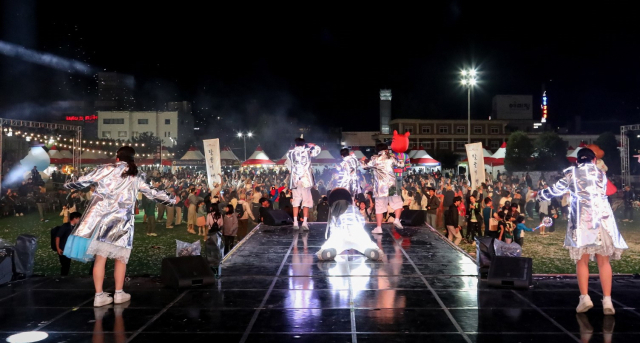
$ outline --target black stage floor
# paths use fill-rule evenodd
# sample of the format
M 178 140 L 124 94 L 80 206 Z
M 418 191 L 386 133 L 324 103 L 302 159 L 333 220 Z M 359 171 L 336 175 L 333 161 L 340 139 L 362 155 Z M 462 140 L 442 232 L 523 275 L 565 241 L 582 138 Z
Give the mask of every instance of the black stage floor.
M 399 231 L 387 226 L 384 233 L 373 237 L 387 254 L 384 262 L 369 262 L 359 255 L 342 254 L 335 262 L 319 263 L 314 254 L 324 240 L 324 225 L 314 223 L 309 232 L 293 231 L 291 227 L 258 227 L 226 260 L 218 284 L 212 287 L 186 290 L 165 289 L 155 278 L 134 278 L 124 287 L 133 297 L 129 305 L 92 309 L 93 292 L 91 279 L 35 278 L 0 287 L 0 341 L 17 332 L 39 330 L 49 334 L 48 342 L 298 342 L 623 342 L 639 342 L 640 336 L 640 280 L 621 278 L 615 280 L 614 293 L 617 309 L 616 316 L 603 317 L 598 284 L 593 281 L 591 295 L 596 307 L 585 315 L 575 315 L 578 295 L 576 280 L 538 279 L 533 289 L 527 291 L 497 290 L 478 287 L 475 265 L 471 259 L 426 228 L 407 228 Z M 112 279 L 107 279 L 107 287 L 113 288 Z

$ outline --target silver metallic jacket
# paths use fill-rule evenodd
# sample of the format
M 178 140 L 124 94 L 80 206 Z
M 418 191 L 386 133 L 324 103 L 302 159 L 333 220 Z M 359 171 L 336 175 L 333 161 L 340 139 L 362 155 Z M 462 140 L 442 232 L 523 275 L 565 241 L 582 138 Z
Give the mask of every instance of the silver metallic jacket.
M 398 160 L 394 154 L 387 150 L 385 150 L 378 153 L 378 155 L 374 155 L 368 163 L 362 162 L 362 165 L 364 169 L 373 171 L 374 197 L 384 197 L 389 196 L 389 188 L 396 186 L 396 178 L 394 172 L 394 168 L 404 168 L 404 161 Z M 399 195 L 399 189 L 395 195 Z
M 311 167 L 311 158 L 317 156 L 321 151 L 320 147 L 314 145 L 306 146 L 297 146 L 286 153 L 287 158 L 286 165 L 290 172 L 290 177 L 289 188 L 294 189 L 298 187 L 309 188 L 314 185 L 314 179 Z
M 86 238 L 91 238 L 96 230 L 95 240 L 121 247 L 131 249 L 134 232 L 134 207 L 138 191 L 146 197 L 160 203 L 171 206 L 175 204 L 175 199 L 170 197 L 167 193 L 149 187 L 145 182 L 145 176 L 142 172 L 135 176 L 122 177 L 121 174 L 129 168 L 126 162 L 118 162 L 118 163 L 99 166 L 95 170 L 73 182 L 66 183 L 64 187 L 68 189 L 82 189 L 94 184 L 96 185 L 91 202 L 85 211 L 79 223 L 75 227 L 71 234 Z
M 568 168 L 563 171 L 564 177 L 551 187 L 540 191 L 538 197 L 545 200 L 560 196 L 570 191 L 569 218 L 564 246 L 572 248 L 580 248 L 592 245 L 602 245 L 601 230 L 605 230 L 612 239 L 615 248 L 627 249 L 627 245 L 618 230 L 615 221 L 606 193 L 607 176 L 593 164 L 588 163 Z
M 346 189 L 351 193 L 352 197 L 361 192 L 360 187 L 360 183 L 357 171 L 358 167 L 360 164 L 358 160 L 352 152 L 351 154 L 343 158 L 343 160 L 337 168 L 340 172 L 338 186 Z

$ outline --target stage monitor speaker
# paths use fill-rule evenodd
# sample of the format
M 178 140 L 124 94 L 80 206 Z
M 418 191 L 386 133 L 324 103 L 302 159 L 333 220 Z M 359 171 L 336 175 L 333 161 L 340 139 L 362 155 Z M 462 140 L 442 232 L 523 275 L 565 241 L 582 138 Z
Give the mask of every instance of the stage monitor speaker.
M 14 273 L 14 267 L 13 256 L 14 252 L 11 247 L 4 247 L 0 249 L 0 285 L 10 282 L 12 280 Z
M 173 288 L 181 288 L 204 285 L 210 285 L 216 283 L 215 276 L 208 263 L 202 256 L 185 256 L 181 257 L 171 257 L 162 259 L 161 272 L 161 280 L 165 286 Z
M 419 210 L 406 210 L 406 209 L 401 212 L 400 221 L 402 225 L 413 226 L 423 226 L 425 222 L 425 211 Z
M 514 257 L 496 256 L 492 258 L 487 281 L 489 286 L 527 289 L 532 283 L 532 258 Z
M 487 280 L 488 274 L 492 259 L 495 257 L 495 250 L 493 244 L 495 239 L 491 237 L 475 237 L 476 247 L 476 260 L 478 268 L 478 277 L 482 280 Z
M 264 219 L 264 225 L 274 226 L 291 225 L 293 224 L 293 220 L 285 211 L 281 210 L 269 210 L 267 214 Z

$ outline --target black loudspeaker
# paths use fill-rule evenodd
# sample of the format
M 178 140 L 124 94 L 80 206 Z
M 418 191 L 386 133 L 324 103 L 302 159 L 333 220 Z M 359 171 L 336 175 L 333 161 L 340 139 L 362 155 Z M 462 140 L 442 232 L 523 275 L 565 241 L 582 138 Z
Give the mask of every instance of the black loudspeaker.
M 14 273 L 13 249 L 9 247 L 0 248 L 0 285 L 7 283 L 11 281 Z
M 281 210 L 269 210 L 267 214 L 264 219 L 264 224 L 271 226 L 293 225 L 293 220 L 285 211 Z
M 182 257 L 172 257 L 163 259 L 161 269 L 161 280 L 165 286 L 173 288 L 181 288 L 204 285 L 210 285 L 216 283 L 215 276 L 208 263 L 202 256 L 184 256 Z
M 494 238 L 490 237 L 475 237 L 476 245 L 476 258 L 478 269 L 478 276 L 482 281 L 487 279 L 490 267 L 492 261 L 495 256 L 494 242 Z
M 527 289 L 532 283 L 532 258 L 495 256 L 492 260 L 489 270 L 487 282 L 489 286 L 502 287 L 518 288 Z
M 425 222 L 425 211 L 419 210 L 406 210 L 406 209 L 401 212 L 400 221 L 402 225 L 413 226 L 423 226 Z

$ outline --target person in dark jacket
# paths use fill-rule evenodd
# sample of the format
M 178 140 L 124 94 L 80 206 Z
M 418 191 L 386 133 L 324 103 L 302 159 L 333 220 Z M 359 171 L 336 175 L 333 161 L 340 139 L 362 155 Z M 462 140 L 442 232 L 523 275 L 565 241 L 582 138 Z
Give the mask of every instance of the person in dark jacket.
M 467 225 L 467 235 L 466 239 L 471 242 L 475 242 L 475 236 L 482 236 L 481 231 L 481 227 L 483 220 L 479 203 L 476 201 L 476 197 L 472 194 L 469 198 L 469 203 L 467 211 L 466 219 Z
M 460 234 L 461 228 L 458 221 L 459 219 L 458 207 L 461 201 L 462 201 L 460 197 L 454 197 L 453 202 L 445 212 L 445 225 L 447 229 L 448 233 L 448 238 L 453 241 L 455 245 L 459 245 L 459 244 L 462 239 L 462 235 Z M 455 242 L 453 239 L 455 236 Z
M 327 196 L 323 196 L 320 202 L 317 207 L 317 213 L 318 211 L 317 220 L 319 222 L 327 222 L 329 213 L 329 207 L 328 200 Z
M 57 252 L 61 266 L 61 275 L 65 276 L 69 274 L 71 259 L 67 257 L 63 254 L 66 243 L 69 236 L 71 232 L 80 219 L 82 214 L 78 212 L 72 212 L 69 216 L 69 222 L 62 224 L 58 230 L 56 234 L 56 240 L 55 238 Z
M 430 187 L 428 191 L 427 203 L 425 207 L 427 211 L 427 222 L 432 228 L 437 229 L 437 212 L 440 205 L 440 199 L 436 195 L 435 189 Z

